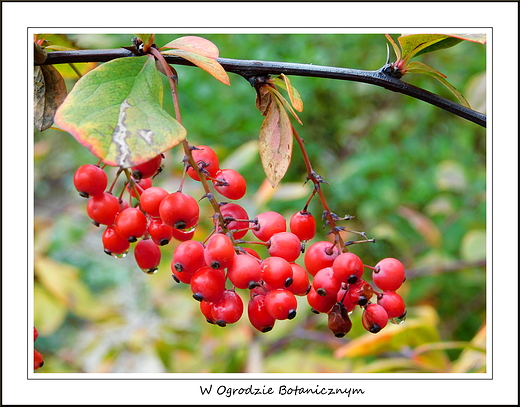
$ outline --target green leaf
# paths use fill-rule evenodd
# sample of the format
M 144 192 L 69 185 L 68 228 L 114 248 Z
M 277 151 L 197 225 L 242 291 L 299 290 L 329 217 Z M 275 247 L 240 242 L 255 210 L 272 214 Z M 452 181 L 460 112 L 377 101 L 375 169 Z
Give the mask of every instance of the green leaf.
M 261 128 L 259 140 L 259 151 L 264 171 L 273 188 L 277 186 L 287 171 L 291 160 L 293 143 L 292 127 L 287 113 L 279 100 L 275 97 L 267 109 L 267 113 Z
M 212 58 L 188 51 L 182 50 L 169 50 L 161 52 L 162 54 L 178 56 L 191 62 L 195 65 L 204 70 L 221 82 L 227 85 L 230 85 L 230 81 L 228 76 L 226 72 L 219 62 Z
M 433 68 L 427 65 L 417 61 L 414 61 L 407 65 L 407 73 L 416 73 L 425 74 L 433 77 L 442 83 L 446 87 L 447 87 L 463 106 L 471 108 L 470 104 L 464 96 L 452 85 L 446 80 L 446 76 L 441 73 Z
M 56 113 L 55 122 L 64 130 L 69 132 L 83 145 L 108 165 L 119 166 L 127 168 L 147 161 L 180 143 L 186 136 L 186 130 L 162 108 L 163 86 L 153 56 L 114 59 L 89 72 L 78 81 Z
M 460 38 L 460 39 L 478 43 L 483 44 L 487 42 L 486 34 L 449 34 L 451 37 Z
M 401 47 L 402 55 L 402 59 L 407 61 L 414 57 L 421 51 L 439 42 L 448 37 L 447 35 L 431 34 L 413 34 L 409 35 L 403 35 L 398 38 L 399 43 Z

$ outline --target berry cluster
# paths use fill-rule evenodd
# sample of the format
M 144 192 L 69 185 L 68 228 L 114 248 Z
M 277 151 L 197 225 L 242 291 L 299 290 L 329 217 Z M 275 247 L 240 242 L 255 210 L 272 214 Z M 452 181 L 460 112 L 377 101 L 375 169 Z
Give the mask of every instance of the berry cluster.
M 163 155 L 130 170 L 119 169 L 118 175 L 125 171 L 127 178 L 119 198 L 112 194 L 115 181 L 107 191 L 108 177 L 101 167 L 89 164 L 79 167 L 74 176 L 74 184 L 81 196 L 88 198 L 87 213 L 96 226 L 105 225 L 102 237 L 104 252 L 115 257 L 124 257 L 133 243 L 135 260 L 144 273 L 155 274 L 161 259 L 160 246 L 168 244 L 173 238 L 178 242 L 171 263 L 172 278 L 178 283 L 189 285 L 194 299 L 200 302 L 200 310 L 208 322 L 222 327 L 237 322 L 244 313 L 244 301 L 236 289 L 248 290 L 247 316 L 252 326 L 263 333 L 273 329 L 276 320 L 294 319 L 298 305 L 297 296 L 305 296 L 313 312 L 328 314 L 328 328 L 338 337 L 344 336 L 351 328 L 350 314 L 357 305 L 363 309 L 362 324 L 369 332 L 377 333 L 390 321 L 398 323 L 404 320 L 406 313 L 404 301 L 396 291 L 406 278 L 402 263 L 392 258 L 383 259 L 373 267 L 364 265 L 360 258 L 335 241 L 318 241 L 306 247 L 316 234 L 316 220 L 306 207 L 295 213 L 289 221 L 280 214 L 273 211 L 262 212 L 251 218 L 244 207 L 235 202 L 216 202 L 215 193 L 234 201 L 244 198 L 247 188 L 245 178 L 235 170 L 220 168 L 218 157 L 210 146 L 190 146 L 184 161 L 184 175 L 202 184 L 214 209 L 213 230 L 203 242 L 193 240 L 194 232 L 199 220 L 199 203 L 192 197 L 182 192 L 183 177 L 180 190 L 171 193 L 160 187 L 152 185 L 154 177 L 161 172 Z M 372 282 L 382 292 L 377 292 L 363 277 L 365 268 L 372 269 Z M 264 258 L 249 246 L 255 244 L 264 246 L 269 254 Z M 255 237 L 255 241 L 243 240 L 249 231 Z M 126 191 L 131 196 L 128 202 L 122 198 Z M 303 255 L 304 268 L 296 262 Z
M 43 355 L 41 353 L 34 349 L 34 370 L 36 370 L 40 368 L 44 365 Z M 39 334 L 37 329 L 36 327 L 32 327 L 34 328 L 34 343 L 38 337 Z

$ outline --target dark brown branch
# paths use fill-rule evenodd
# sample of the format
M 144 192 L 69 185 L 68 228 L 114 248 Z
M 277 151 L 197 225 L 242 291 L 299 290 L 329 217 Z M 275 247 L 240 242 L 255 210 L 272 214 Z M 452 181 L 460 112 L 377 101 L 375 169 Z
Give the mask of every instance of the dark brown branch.
M 226 71 L 240 75 L 247 79 L 257 76 L 274 75 L 280 74 L 343 80 L 367 83 L 410 96 L 438 107 L 486 128 L 486 115 L 463 106 L 459 104 L 385 74 L 381 70 L 371 71 L 306 64 L 279 62 L 251 60 L 242 60 L 223 58 L 216 59 Z M 135 56 L 131 51 L 122 48 L 119 49 L 83 50 L 61 51 L 49 52 L 45 61 L 35 64 L 40 65 L 69 63 L 94 62 L 106 62 L 116 58 Z M 165 60 L 170 64 L 193 66 L 193 64 L 179 57 L 165 55 Z

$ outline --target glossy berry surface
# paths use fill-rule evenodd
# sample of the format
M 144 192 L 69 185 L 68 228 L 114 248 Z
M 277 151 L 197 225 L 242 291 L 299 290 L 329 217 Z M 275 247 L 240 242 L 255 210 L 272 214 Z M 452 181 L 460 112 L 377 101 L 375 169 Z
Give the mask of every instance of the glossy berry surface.
M 107 192 L 105 192 L 100 195 L 92 196 L 87 203 L 87 214 L 95 223 L 106 225 L 112 225 L 115 221 L 116 217 L 120 210 L 120 204 L 118 198 Z
M 296 315 L 297 306 L 298 304 L 296 298 L 293 293 L 285 289 L 273 289 L 266 294 L 266 308 L 268 313 L 274 318 L 278 320 L 293 319 Z
M 383 307 L 379 305 L 374 303 L 369 303 L 366 307 L 363 312 L 362 317 L 362 324 L 366 330 L 372 333 L 377 333 L 387 325 L 389 317 L 386 311 Z
M 337 294 L 341 287 L 341 281 L 336 278 L 332 267 L 327 267 L 318 271 L 315 275 L 313 279 L 312 286 L 319 296 L 331 296 L 335 298 L 337 297 Z
M 242 317 L 244 305 L 241 297 L 233 290 L 225 290 L 220 301 L 212 303 L 211 314 L 216 324 L 222 327 L 226 326 L 228 324 L 232 324 L 238 321 Z
M 268 257 L 263 260 L 260 266 L 261 270 L 261 274 L 262 280 L 274 288 L 285 288 L 289 287 L 292 283 L 292 268 L 289 262 L 283 258 L 277 257 Z
M 194 273 L 206 265 L 204 258 L 204 246 L 199 241 L 189 240 L 179 244 L 174 251 L 171 267 L 179 272 L 181 272 L 193 274 Z
M 168 244 L 173 237 L 174 231 L 175 229 L 169 226 L 164 224 L 161 219 L 150 219 L 148 223 L 147 229 L 148 233 L 156 245 L 163 246 Z
M 199 218 L 199 207 L 197 201 L 189 195 L 180 192 L 176 192 L 168 195 L 169 196 L 164 197 L 159 206 L 159 215 L 163 222 L 169 226 L 178 229 L 186 229 L 194 227 L 197 223 Z
M 123 238 L 131 242 L 135 242 L 140 237 L 144 235 L 147 229 L 147 223 L 146 216 L 137 208 L 133 208 L 129 207 L 119 213 L 115 221 L 115 228 L 118 235 Z
M 236 171 L 232 169 L 223 169 L 216 172 L 215 177 L 213 184 L 215 188 L 220 194 L 229 199 L 234 200 L 238 200 L 244 197 L 246 193 L 247 187 L 246 182 L 244 178 L 241 174 Z
M 142 210 L 148 214 L 153 217 L 160 217 L 159 208 L 162 201 L 169 193 L 164 189 L 160 187 L 153 186 L 148 188 L 142 192 L 140 198 L 139 203 Z
M 150 239 L 142 239 L 137 242 L 134 249 L 134 256 L 137 264 L 145 273 L 150 274 L 154 274 L 157 270 L 160 263 L 161 257 L 161 252 L 158 246 Z
M 332 296 L 321 296 L 311 287 L 307 295 L 307 299 L 309 306 L 310 304 L 311 310 L 315 313 L 328 313 L 336 302 L 336 298 Z
M 362 260 L 355 254 L 350 252 L 342 253 L 334 260 L 332 267 L 334 269 L 334 273 L 336 277 L 339 281 L 352 284 L 356 282 L 359 278 L 363 277 L 364 267 Z
M 253 234 L 260 240 L 266 242 L 276 233 L 282 232 L 286 232 L 286 220 L 283 216 L 276 212 L 272 211 L 269 211 L 258 214 L 255 218 L 255 226 L 253 229 Z
M 300 256 L 301 252 L 301 243 L 299 238 L 295 234 L 288 232 L 279 232 L 272 235 L 268 242 L 268 251 L 271 256 L 279 257 L 283 258 L 289 262 L 293 262 Z
M 111 225 L 106 227 L 106 228 L 102 235 L 102 242 L 105 253 L 114 257 L 124 257 L 128 251 L 130 246 L 130 242 L 126 239 L 118 235 L 115 229 L 115 225 Z
M 400 288 L 405 279 L 405 269 L 402 263 L 398 260 L 394 258 L 385 258 L 378 262 L 373 270 L 372 277 L 375 284 L 378 288 L 384 291 L 395 291 Z
M 377 298 L 377 303 L 385 309 L 387 313 L 389 318 L 397 318 L 401 317 L 405 314 L 406 310 L 405 302 L 401 296 L 397 293 L 388 291 L 390 292 L 383 292 L 380 297 Z
M 292 216 L 290 220 L 289 227 L 291 232 L 295 234 L 302 241 L 308 241 L 314 238 L 316 231 L 316 223 L 315 219 L 311 213 L 307 211 L 299 211 Z
M 191 152 L 194 159 L 199 169 L 203 175 L 208 176 L 214 177 L 219 169 L 219 161 L 217 156 L 215 152 L 211 147 L 203 145 L 197 145 Z M 187 173 L 191 178 L 197 181 L 201 181 L 200 180 L 195 170 L 191 167 L 188 167 Z
M 248 254 L 240 254 L 235 256 L 234 257 L 233 262 L 228 266 L 227 273 L 227 277 L 234 286 L 241 289 L 249 289 L 254 287 L 259 281 L 261 277 L 261 270 L 259 260 Z
M 156 175 L 160 170 L 163 158 L 161 153 L 152 159 L 144 163 L 138 165 L 131 168 L 133 177 L 138 180 L 143 179 L 150 178 Z
M 199 301 L 219 302 L 222 297 L 225 289 L 226 278 L 223 271 L 219 269 L 215 269 L 206 266 L 200 269 L 191 276 L 190 286 L 194 298 Z
M 34 351 L 34 370 L 36 370 L 40 368 L 44 365 L 43 355 L 39 352 L 35 350 Z
M 308 274 L 305 269 L 298 264 L 294 263 L 290 263 L 292 270 L 292 278 L 293 282 L 286 288 L 294 294 L 298 296 L 305 296 L 309 291 L 311 287 Z
M 240 239 L 244 237 L 247 233 L 250 226 L 248 215 L 246 210 L 241 206 L 237 204 L 233 203 L 227 203 L 221 206 L 220 210 L 229 231 L 235 231 L 231 233 L 235 239 Z
M 331 242 L 325 241 L 319 241 L 314 243 L 306 249 L 304 256 L 304 262 L 306 270 L 313 276 L 320 270 L 323 268 L 332 266 L 334 261 L 340 253 L 337 248 Z
M 80 194 L 81 196 L 85 197 L 101 195 L 105 190 L 108 184 L 108 178 L 104 170 L 98 166 L 91 164 L 85 164 L 77 169 L 73 178 L 73 183 L 76 189 Z
M 227 235 L 223 234 L 214 234 L 208 241 L 204 250 L 204 258 L 207 265 L 215 269 L 223 269 L 232 264 L 235 256 L 235 249 L 233 243 Z
M 263 333 L 268 332 L 272 330 L 275 324 L 276 320 L 267 310 L 266 305 L 266 299 L 265 295 L 256 295 L 250 299 L 248 303 L 248 309 L 247 309 L 249 321 L 254 328 Z

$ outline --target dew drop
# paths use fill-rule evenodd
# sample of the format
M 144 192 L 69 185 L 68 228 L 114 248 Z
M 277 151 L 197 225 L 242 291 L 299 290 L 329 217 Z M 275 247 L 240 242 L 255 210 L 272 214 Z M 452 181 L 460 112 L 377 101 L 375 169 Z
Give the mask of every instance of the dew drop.
M 399 325 L 405 322 L 407 314 L 406 311 L 401 316 L 393 318 L 392 317 L 389 321 L 393 324 Z
M 144 268 L 140 269 L 146 274 L 150 274 L 148 275 L 156 274 L 158 270 L 158 268 L 156 267 L 152 268 L 148 268 L 148 269 Z

